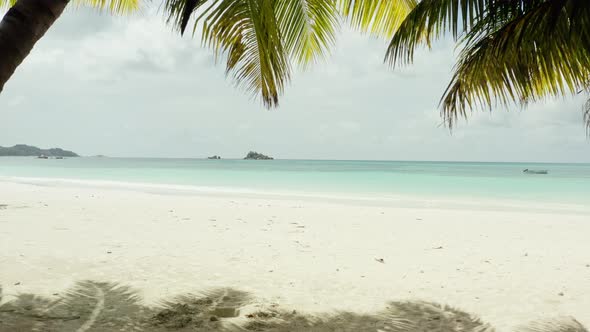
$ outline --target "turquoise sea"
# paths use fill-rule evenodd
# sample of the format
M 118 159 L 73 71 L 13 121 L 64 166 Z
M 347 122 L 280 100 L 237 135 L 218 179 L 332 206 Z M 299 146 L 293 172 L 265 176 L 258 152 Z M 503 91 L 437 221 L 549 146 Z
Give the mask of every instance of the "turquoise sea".
M 0 157 L 0 178 L 32 178 L 91 180 L 142 183 L 161 185 L 177 185 L 217 191 L 279 193 L 291 194 L 296 193 L 356 196 L 361 197 L 417 197 L 431 199 L 482 199 L 556 203 L 563 204 L 590 205 L 590 164 L 447 162 L 383 161 L 274 160 L 270 161 L 139 158 L 108 158 L 88 157 L 44 160 L 31 157 Z M 549 170 L 548 175 L 532 175 L 521 172 L 524 168 Z

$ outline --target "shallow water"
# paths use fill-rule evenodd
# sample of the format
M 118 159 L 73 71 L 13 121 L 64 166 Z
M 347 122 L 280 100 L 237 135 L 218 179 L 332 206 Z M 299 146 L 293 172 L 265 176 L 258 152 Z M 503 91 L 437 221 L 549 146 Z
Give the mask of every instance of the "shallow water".
M 590 193 L 590 164 L 495 163 L 461 162 L 364 161 L 274 160 L 270 161 L 136 158 L 95 158 L 91 157 L 43 160 L 31 157 L 0 157 L 0 177 L 48 178 L 178 185 L 224 191 L 251 192 L 304 193 L 374 197 L 401 197 L 408 196 L 432 199 L 486 199 L 585 205 Z M 545 169 L 550 172 L 546 175 L 525 174 L 521 171 L 526 168 L 538 170 Z

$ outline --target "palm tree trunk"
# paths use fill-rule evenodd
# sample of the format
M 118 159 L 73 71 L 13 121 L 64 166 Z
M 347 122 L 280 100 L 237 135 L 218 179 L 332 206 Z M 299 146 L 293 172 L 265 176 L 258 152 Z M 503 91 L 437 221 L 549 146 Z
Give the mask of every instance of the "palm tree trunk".
M 62 13 L 69 1 L 70 0 L 18 0 L 14 6 L 8 10 L 0 23 L 0 92 L 2 92 L 4 85 L 10 78 L 16 69 L 30 52 L 36 43 L 46 32 Z

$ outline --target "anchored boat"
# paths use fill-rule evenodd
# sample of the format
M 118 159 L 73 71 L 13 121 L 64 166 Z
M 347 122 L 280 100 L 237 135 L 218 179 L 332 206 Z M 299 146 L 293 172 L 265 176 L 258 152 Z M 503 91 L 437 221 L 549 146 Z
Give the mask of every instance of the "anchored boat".
M 532 174 L 548 174 L 548 170 L 535 170 L 525 169 L 524 168 L 523 173 Z

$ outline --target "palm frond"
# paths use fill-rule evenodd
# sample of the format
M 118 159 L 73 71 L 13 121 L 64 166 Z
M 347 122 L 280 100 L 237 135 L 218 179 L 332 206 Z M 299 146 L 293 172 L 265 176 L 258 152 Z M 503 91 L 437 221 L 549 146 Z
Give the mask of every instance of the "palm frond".
M 464 38 L 465 47 L 461 54 L 452 79 L 441 101 L 442 114 L 451 128 L 459 116 L 465 116 L 468 109 L 479 108 L 490 108 L 497 104 L 507 107 L 514 102 L 523 106 L 546 97 L 575 93 L 586 86 L 590 73 L 590 38 L 586 28 L 590 23 L 590 2 L 581 3 L 574 0 L 546 1 L 524 11 L 508 13 L 502 12 L 504 23 L 498 25 L 498 12 L 486 12 L 486 17 L 480 18 L 480 22 Z
M 487 4 L 493 1 L 485 0 L 421 0 L 407 16 L 396 31 L 391 41 L 386 54 L 386 61 L 394 65 L 399 61 L 405 64 L 412 63 L 416 47 L 422 44 L 431 45 L 432 41 L 437 39 L 444 35 L 449 30 L 456 40 L 459 36 L 461 31 L 468 30 L 485 11 Z
M 407 16 L 395 33 L 391 41 L 386 54 L 386 61 L 393 65 L 397 63 L 408 64 L 413 61 L 414 52 L 417 47 L 423 44 L 430 47 L 432 42 L 450 32 L 452 37 L 457 41 L 463 33 L 471 31 L 476 26 L 487 28 L 493 28 L 499 22 L 506 21 L 506 17 L 518 13 L 525 12 L 546 0 L 517 0 L 513 1 L 497 0 L 421 0 Z M 482 26 L 481 21 L 487 19 L 486 25 Z
M 276 0 L 276 15 L 285 49 L 296 62 L 304 66 L 315 61 L 317 58 L 327 54 L 330 48 L 335 42 L 335 33 L 339 26 L 339 16 L 337 10 L 335 0 Z
M 417 0 L 337 0 L 339 10 L 353 28 L 379 36 L 390 38 L 417 4 Z
M 290 59 L 304 66 L 315 61 L 326 54 L 335 41 L 335 33 L 340 23 L 335 0 L 207 0 L 166 0 L 165 7 L 169 21 L 183 33 L 187 27 L 190 17 L 196 13 L 194 31 L 201 25 L 203 43 L 212 48 L 217 56 L 226 56 L 226 73 L 232 76 L 237 85 L 256 95 L 260 96 L 265 106 L 270 108 L 278 105 L 278 98 L 290 78 L 291 70 Z
M 269 108 L 277 106 L 279 97 L 291 75 L 291 62 L 306 66 L 327 54 L 335 42 L 335 36 L 343 16 L 356 28 L 373 34 L 390 36 L 417 2 L 414 0 L 208 0 L 165 0 L 165 9 L 169 22 L 184 33 L 190 19 L 194 14 L 195 18 L 193 33 L 201 26 L 203 43 L 212 48 L 217 57 L 226 57 L 226 73 L 234 78 L 236 84 L 262 99 L 264 105 Z
M 265 106 L 270 108 L 278 105 L 278 97 L 282 92 L 286 83 L 290 77 L 290 65 L 287 52 L 282 41 L 280 25 L 277 20 L 275 2 L 264 0 L 225 0 L 215 2 L 198 17 L 195 24 L 202 24 L 203 30 L 202 38 L 204 43 L 213 49 L 217 56 L 225 55 L 227 59 L 226 73 L 234 78 L 237 86 L 242 87 L 254 95 L 260 95 Z
M 14 6 L 14 4 L 18 1 L 16 0 L 0 0 L 0 9 L 3 8 L 8 8 Z
M 399 63 L 406 64 L 413 62 L 415 48 L 423 44 L 429 47 L 434 40 L 449 32 L 463 49 L 454 71 L 454 75 L 441 100 L 441 112 L 448 126 L 452 128 L 457 119 L 467 115 L 467 111 L 476 108 L 490 109 L 497 105 L 505 107 L 515 103 L 522 107 L 549 96 L 561 96 L 574 93 L 587 87 L 590 71 L 590 2 L 573 0 L 423 0 L 410 13 L 392 38 L 386 54 L 386 61 L 394 66 Z M 584 115 L 587 127 L 590 133 L 590 105 Z
M 141 8 L 142 0 L 71 0 L 78 7 L 82 6 L 86 6 L 96 8 L 100 10 L 106 10 L 114 14 L 126 14 L 134 12 Z M 0 8 L 8 8 L 14 6 L 18 0 L 0 0 Z
M 168 16 L 167 22 L 178 28 L 183 36 L 191 16 L 203 5 L 208 1 L 206 0 L 167 0 L 164 4 L 164 10 Z
M 100 9 L 101 10 L 107 10 L 114 14 L 124 14 L 131 13 L 136 11 L 140 8 L 142 1 L 140 0 L 75 0 L 74 3 L 78 5 L 87 6 Z

